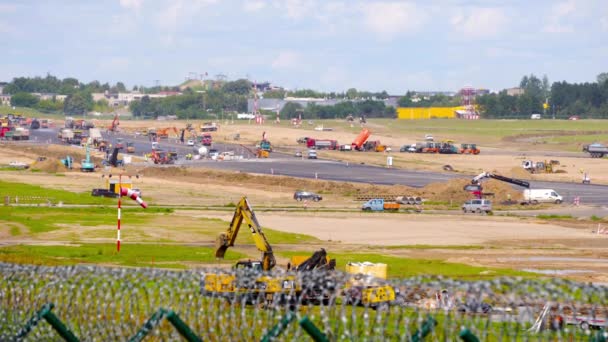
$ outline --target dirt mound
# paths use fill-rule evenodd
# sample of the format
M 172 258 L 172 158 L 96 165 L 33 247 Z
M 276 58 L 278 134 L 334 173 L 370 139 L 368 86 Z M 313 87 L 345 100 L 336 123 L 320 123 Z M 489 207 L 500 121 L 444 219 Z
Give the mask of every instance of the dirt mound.
M 36 161 L 32 163 L 30 168 L 33 170 L 37 170 L 49 173 L 64 172 L 69 171 L 60 161 L 54 158 L 48 158 L 43 161 Z
M 421 196 L 426 199 L 432 201 L 459 203 L 474 198 L 472 194 L 462 189 L 471 182 L 466 179 L 456 179 L 443 183 L 432 183 L 422 188 Z M 487 197 L 498 203 L 509 200 L 509 198 L 513 201 L 518 201 L 523 199 L 523 195 L 521 190 L 514 189 L 510 184 L 491 179 L 482 183 L 484 193 L 491 193 L 494 195 Z

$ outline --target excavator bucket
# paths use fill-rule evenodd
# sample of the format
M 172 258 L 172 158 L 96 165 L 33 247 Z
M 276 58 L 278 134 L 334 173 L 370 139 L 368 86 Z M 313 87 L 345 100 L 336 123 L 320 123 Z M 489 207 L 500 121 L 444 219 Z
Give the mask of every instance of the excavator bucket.
M 216 250 L 215 257 L 219 259 L 223 259 L 226 252 L 229 246 L 227 237 L 225 233 L 222 233 L 217 237 L 216 242 Z

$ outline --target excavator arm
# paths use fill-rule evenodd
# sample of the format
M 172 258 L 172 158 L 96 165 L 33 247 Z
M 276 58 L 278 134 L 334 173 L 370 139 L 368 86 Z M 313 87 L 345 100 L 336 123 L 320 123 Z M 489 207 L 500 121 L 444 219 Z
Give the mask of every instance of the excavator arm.
M 243 197 L 237 205 L 231 222 L 227 232 L 219 235 L 216 244 L 216 258 L 223 259 L 228 248 L 234 245 L 243 221 L 247 223 L 252 234 L 253 239 L 258 250 L 262 252 L 262 268 L 266 271 L 270 270 L 277 264 L 272 249 L 265 236 L 252 208 L 251 207 L 246 197 Z
M 521 186 L 527 188 L 531 187 L 530 186 L 529 182 L 522 180 L 507 177 L 490 173 L 491 172 L 483 172 L 477 176 L 472 179 L 471 183 L 476 185 L 480 184 L 481 180 L 488 178 L 496 179 L 505 182 Z

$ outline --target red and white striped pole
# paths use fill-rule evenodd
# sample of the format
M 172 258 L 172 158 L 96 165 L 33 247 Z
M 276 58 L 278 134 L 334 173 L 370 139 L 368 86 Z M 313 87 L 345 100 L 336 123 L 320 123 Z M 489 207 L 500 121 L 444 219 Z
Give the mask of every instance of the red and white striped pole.
M 120 236 L 121 216 L 121 199 L 122 193 L 121 188 L 122 190 L 122 184 L 121 179 L 122 175 L 119 175 L 119 191 L 118 202 L 118 206 L 117 211 L 118 209 L 117 232 L 117 252 L 121 251 L 120 250 Z

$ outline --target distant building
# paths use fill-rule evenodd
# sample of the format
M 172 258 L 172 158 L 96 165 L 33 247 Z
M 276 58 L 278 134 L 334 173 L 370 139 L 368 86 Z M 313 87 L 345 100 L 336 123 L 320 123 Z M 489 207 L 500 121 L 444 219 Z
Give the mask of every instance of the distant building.
M 305 98 L 287 97 L 284 99 L 276 99 L 272 98 L 266 99 L 258 99 L 258 110 L 265 110 L 274 111 L 279 110 L 280 112 L 287 103 L 299 103 L 304 109 L 311 103 L 322 106 L 331 106 L 348 101 L 359 102 L 364 100 L 335 99 L 315 98 Z M 383 100 L 386 106 L 392 106 L 396 107 L 398 97 L 390 98 Z M 248 104 L 247 109 L 249 113 L 253 113 L 254 109 L 254 99 L 248 99 Z
M 0 93 L 0 105 L 5 106 L 10 106 L 11 100 L 11 95 L 7 94 L 4 94 Z
M 517 87 L 513 87 L 515 88 L 507 88 L 506 91 L 507 95 L 514 96 L 523 95 L 524 93 L 524 89 Z
M 52 93 L 30 93 L 33 95 L 37 97 L 41 100 L 51 100 L 55 99 L 56 101 L 63 102 L 67 97 L 67 95 L 64 95 Z
M 140 101 L 143 97 L 147 96 L 151 99 L 156 98 L 164 98 L 170 96 L 174 96 L 181 95 L 181 92 L 171 91 L 166 91 L 155 94 L 144 94 L 139 92 L 123 93 L 111 93 L 107 92 L 103 93 L 93 93 L 92 95 L 94 103 L 100 100 L 107 100 L 110 107 L 121 107 L 128 106 L 131 102 L 136 101 Z

